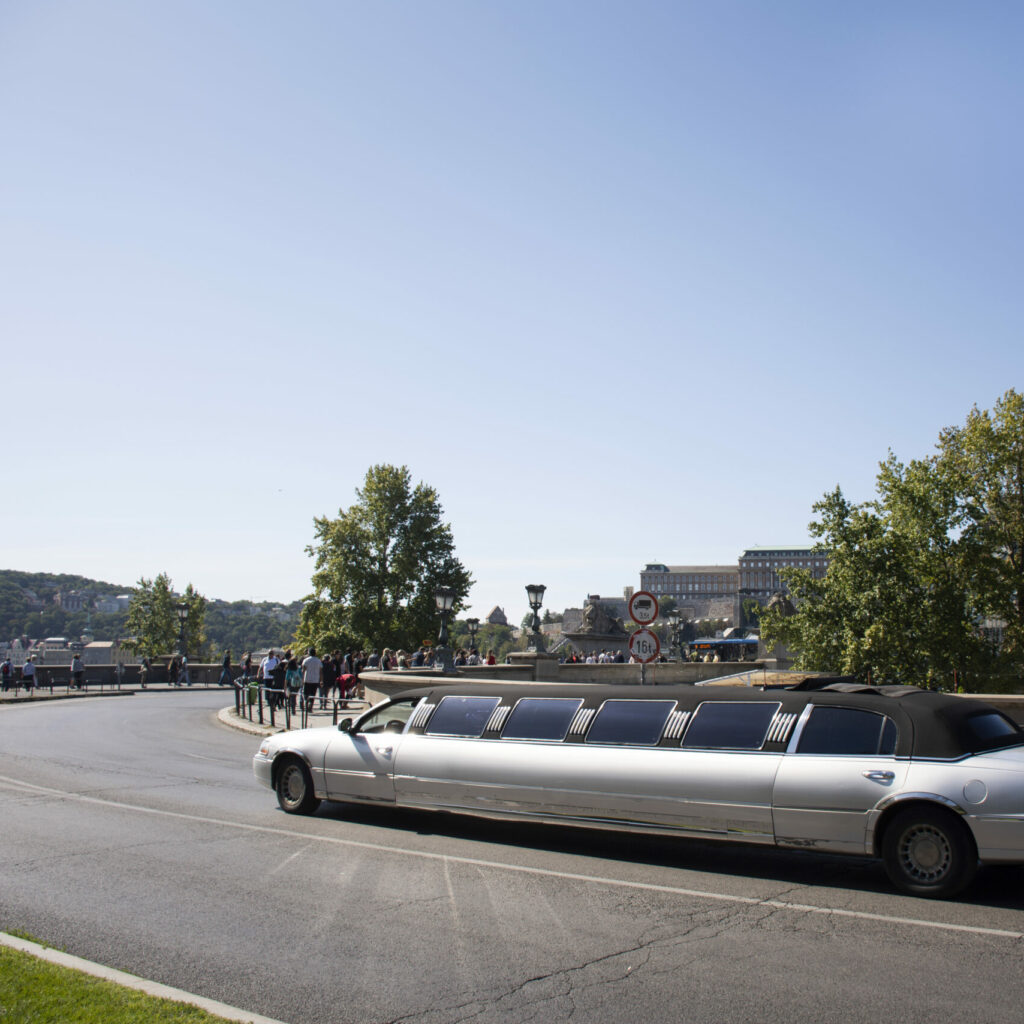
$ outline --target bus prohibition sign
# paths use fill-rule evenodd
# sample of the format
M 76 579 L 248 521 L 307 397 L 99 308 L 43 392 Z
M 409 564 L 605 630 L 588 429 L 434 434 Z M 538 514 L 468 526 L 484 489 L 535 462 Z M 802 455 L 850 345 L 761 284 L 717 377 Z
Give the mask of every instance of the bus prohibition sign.
M 629 648 L 631 656 L 641 663 L 646 664 L 655 660 L 660 655 L 660 641 L 657 634 L 645 628 L 641 628 L 631 633 L 629 641 Z

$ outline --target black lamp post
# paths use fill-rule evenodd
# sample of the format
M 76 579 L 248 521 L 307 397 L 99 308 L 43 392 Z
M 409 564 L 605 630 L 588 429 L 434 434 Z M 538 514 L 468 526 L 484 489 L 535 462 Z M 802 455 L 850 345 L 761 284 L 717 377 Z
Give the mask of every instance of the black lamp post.
M 455 670 L 451 651 L 449 646 L 448 617 L 454 606 L 455 596 L 454 589 L 447 587 L 436 587 L 435 592 L 435 600 L 437 608 L 441 616 L 441 626 L 438 638 L 438 646 L 436 655 L 440 662 L 442 672 L 446 674 L 454 674 Z
M 682 650 L 680 624 L 681 622 L 679 611 L 673 611 L 669 616 L 669 622 L 672 632 L 672 645 L 678 649 L 680 660 L 682 659 Z
M 538 613 L 541 608 L 546 587 L 545 585 L 527 585 L 526 589 L 530 607 L 533 612 L 533 618 L 531 624 L 530 648 L 542 653 L 544 647 L 543 635 L 541 631 L 541 621 Z
M 187 653 L 185 645 L 185 629 L 189 614 L 189 607 L 188 603 L 183 601 L 176 604 L 176 610 L 180 625 L 179 634 L 179 653 L 185 656 Z
M 466 618 L 466 624 L 470 637 L 470 645 L 471 649 L 475 649 L 476 645 L 476 636 L 479 630 L 480 624 L 480 620 L 477 618 Z

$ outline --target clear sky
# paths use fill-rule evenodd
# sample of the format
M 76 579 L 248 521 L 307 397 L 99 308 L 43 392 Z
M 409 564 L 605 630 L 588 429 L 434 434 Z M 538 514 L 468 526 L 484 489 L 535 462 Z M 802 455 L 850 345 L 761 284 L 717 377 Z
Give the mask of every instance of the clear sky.
M 1023 383 L 1024 6 L 1014 3 L 523 0 L 368 2 L 0 0 L 0 298 L 5 474 L 0 515 L 0 568 L 77 573 L 127 585 L 163 571 L 212 598 L 292 601 L 308 593 L 313 519 L 349 505 L 370 464 L 401 464 L 438 490 L 460 557 L 477 580 L 469 598 L 476 615 L 500 604 L 514 621 L 527 611 L 525 583 L 545 583 L 555 610 L 638 583 L 644 563 L 734 563 L 744 546 L 804 543 L 813 502 L 838 483 L 853 501 L 872 497 L 877 466 L 890 447 L 903 460 L 929 455 L 940 430 Z

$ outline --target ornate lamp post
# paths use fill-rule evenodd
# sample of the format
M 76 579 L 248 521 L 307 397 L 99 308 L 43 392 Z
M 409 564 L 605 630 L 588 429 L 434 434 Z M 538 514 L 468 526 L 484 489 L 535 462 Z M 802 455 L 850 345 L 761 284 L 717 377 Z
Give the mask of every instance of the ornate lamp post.
M 189 604 L 183 601 L 176 604 L 176 610 L 179 621 L 179 653 L 184 656 L 187 654 L 185 643 L 185 629 L 189 614 Z
M 435 600 L 437 608 L 441 616 L 441 626 L 438 638 L 437 656 L 440 660 L 441 670 L 444 674 L 454 674 L 455 670 L 451 651 L 449 646 L 448 617 L 454 606 L 455 596 L 454 589 L 447 587 L 436 587 L 435 592 Z
M 531 624 L 530 649 L 540 652 L 544 652 L 544 640 L 542 632 L 540 618 L 538 613 L 542 605 L 543 597 L 546 589 L 546 585 L 527 585 L 526 589 L 530 607 L 533 612 L 533 618 Z
M 679 611 L 673 611 L 669 616 L 669 623 L 672 631 L 671 638 L 672 645 L 678 649 L 680 660 L 682 660 L 681 630 L 680 629 L 681 620 Z
M 480 620 L 477 618 L 466 618 L 466 624 L 470 637 L 470 647 L 475 649 L 476 645 L 476 636 L 480 627 Z

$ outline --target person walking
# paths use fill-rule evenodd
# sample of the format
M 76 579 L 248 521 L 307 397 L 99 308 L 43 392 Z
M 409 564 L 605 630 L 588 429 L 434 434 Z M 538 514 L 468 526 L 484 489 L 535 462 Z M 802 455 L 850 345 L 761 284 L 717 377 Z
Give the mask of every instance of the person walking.
M 140 685 L 143 689 L 147 688 L 147 685 L 150 668 L 150 662 L 148 657 L 143 657 L 141 660 L 139 673 Z
M 176 657 L 172 657 L 172 658 L 168 665 L 168 682 L 169 686 L 174 687 L 178 686 L 178 661 Z
M 285 678 L 284 682 L 287 693 L 289 710 L 293 715 L 297 710 L 297 698 L 303 687 L 303 676 L 296 659 L 293 657 L 288 659 L 285 670 Z
M 26 660 L 22 667 L 22 683 L 29 694 L 34 689 L 36 668 L 34 656 L 29 656 Z
M 187 654 L 183 654 L 181 661 L 181 678 L 185 686 L 191 687 L 192 683 L 190 678 L 189 665 Z
M 309 647 L 307 655 L 303 660 L 301 666 L 301 675 L 305 706 L 307 713 L 312 711 L 315 698 L 320 689 L 323 675 L 323 662 L 316 655 L 314 647 Z M 321 708 L 325 707 L 324 702 L 321 698 Z
M 3 661 L 0 664 L 0 680 L 2 680 L 2 690 L 4 693 L 8 692 L 11 686 L 13 678 L 13 666 L 9 654 L 5 654 Z
M 328 701 L 331 697 L 337 683 L 338 675 L 338 668 L 334 655 L 327 654 L 322 661 L 320 692 L 320 710 L 326 710 Z
M 70 668 L 72 688 L 79 690 L 84 689 L 84 667 L 80 656 L 76 651 L 73 655 Z
M 274 678 L 274 674 L 280 662 L 272 648 L 266 657 L 262 659 L 257 671 L 257 677 L 262 683 L 269 708 L 276 708 L 278 704 L 278 698 Z
M 230 686 L 232 683 L 232 675 L 231 654 L 230 650 L 226 650 L 222 665 L 222 670 L 218 681 L 218 685 L 223 686 Z

